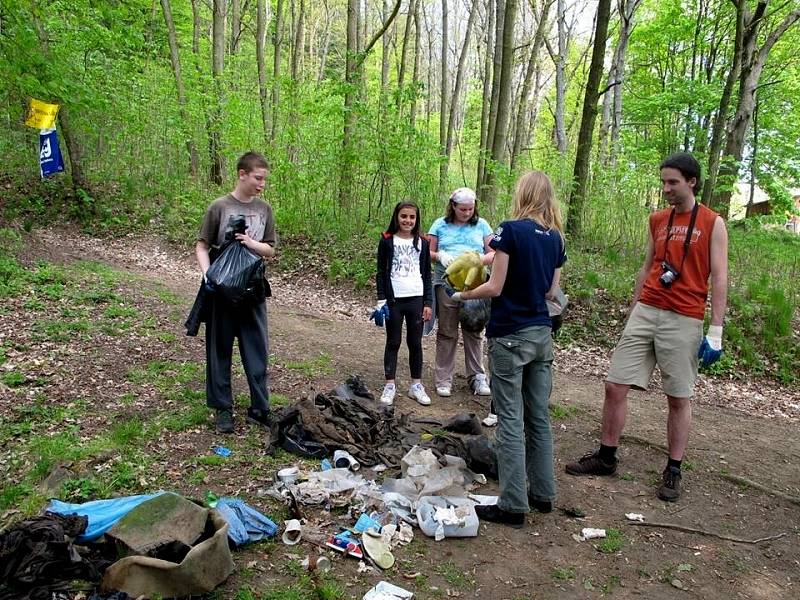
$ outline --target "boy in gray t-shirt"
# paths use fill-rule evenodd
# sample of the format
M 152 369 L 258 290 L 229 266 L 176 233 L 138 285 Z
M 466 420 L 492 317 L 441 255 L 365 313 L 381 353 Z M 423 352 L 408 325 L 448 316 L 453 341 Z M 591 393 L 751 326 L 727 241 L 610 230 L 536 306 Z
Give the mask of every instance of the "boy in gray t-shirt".
M 238 339 L 240 352 L 250 391 L 251 405 L 247 412 L 247 420 L 263 426 L 271 425 L 268 394 L 267 367 L 268 345 L 266 302 L 229 304 L 220 294 L 211 294 L 211 315 L 206 327 L 206 385 L 207 405 L 216 411 L 215 425 L 218 433 L 232 433 L 234 429 L 231 383 L 231 364 L 234 339 Z M 210 251 L 221 246 L 236 219 L 243 216 L 247 226 L 245 233 L 236 233 L 234 238 L 257 255 L 267 258 L 275 255 L 276 235 L 273 213 L 270 205 L 257 196 L 264 190 L 268 167 L 265 157 L 250 151 L 239 158 L 237 165 L 238 182 L 234 191 L 214 201 L 206 211 L 195 247 L 195 254 L 204 277 L 211 263 Z

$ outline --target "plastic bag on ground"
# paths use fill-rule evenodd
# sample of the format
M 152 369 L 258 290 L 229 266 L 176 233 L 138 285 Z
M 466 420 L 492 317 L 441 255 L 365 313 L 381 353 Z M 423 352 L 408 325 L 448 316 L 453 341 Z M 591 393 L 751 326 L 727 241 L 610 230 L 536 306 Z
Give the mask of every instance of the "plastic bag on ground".
M 217 503 L 216 508 L 229 525 L 228 534 L 229 539 L 237 546 L 257 541 L 274 536 L 278 529 L 277 525 L 267 517 L 241 500 L 234 498 L 220 498 Z
M 413 593 L 409 591 L 392 584 L 385 581 L 382 581 L 377 584 L 364 595 L 362 600 L 405 600 L 413 598 Z
M 67 503 L 53 498 L 45 510 L 55 514 L 68 515 L 75 514 L 88 517 L 88 524 L 84 533 L 75 539 L 80 544 L 95 540 L 101 536 L 118 521 L 139 505 L 166 492 L 160 492 L 153 494 L 147 494 L 91 501 L 80 504 Z
M 427 535 L 439 541 L 447 537 L 476 537 L 478 533 L 479 521 L 472 501 L 462 498 L 446 498 L 438 496 L 430 497 L 426 496 L 420 499 L 417 508 L 417 519 L 421 530 Z
M 431 472 L 439 468 L 438 460 L 434 454 L 430 449 L 424 449 L 418 446 L 413 446 L 404 456 L 401 461 L 401 468 L 403 476 L 409 478 L 414 481 L 427 475 Z

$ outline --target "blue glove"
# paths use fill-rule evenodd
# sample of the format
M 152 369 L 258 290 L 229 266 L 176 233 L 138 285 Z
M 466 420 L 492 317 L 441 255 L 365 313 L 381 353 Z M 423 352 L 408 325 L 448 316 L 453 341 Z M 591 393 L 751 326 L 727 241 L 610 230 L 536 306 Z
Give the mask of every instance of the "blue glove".
M 712 365 L 720 359 L 723 353 L 722 346 L 722 326 L 715 326 L 711 325 L 700 346 L 698 352 L 699 363 L 701 367 L 706 368 Z
M 210 293 L 216 292 L 215 291 L 215 287 L 212 281 L 207 278 L 205 274 L 203 274 L 203 285 L 205 292 Z
M 385 300 L 379 302 L 372 314 L 371 313 L 370 320 L 375 320 L 375 325 L 379 327 L 383 327 L 385 321 L 389 319 L 390 311 L 388 306 Z

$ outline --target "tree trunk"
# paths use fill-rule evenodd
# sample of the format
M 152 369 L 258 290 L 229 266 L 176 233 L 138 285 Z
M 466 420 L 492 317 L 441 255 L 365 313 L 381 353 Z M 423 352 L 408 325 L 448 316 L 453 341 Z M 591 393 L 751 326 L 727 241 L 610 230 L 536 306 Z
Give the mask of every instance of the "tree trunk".
M 323 38 L 322 47 L 320 51 L 320 60 L 317 81 L 320 82 L 324 79 L 328 53 L 330 44 L 331 32 L 331 25 L 332 17 L 330 13 L 327 0 L 324 1 L 325 13 L 325 28 Z
M 800 19 L 800 7 L 789 13 L 775 29 L 768 33 L 761 47 L 757 47 L 759 30 L 765 19 L 756 18 L 762 5 L 766 8 L 767 0 L 761 0 L 752 19 L 748 19 L 749 24 L 745 36 L 742 65 L 739 84 L 739 94 L 737 107 L 727 139 L 718 179 L 722 184 L 712 197 L 712 207 L 726 219 L 728 215 L 733 188 L 738 175 L 746 136 L 752 120 L 755 106 L 755 96 L 759 81 L 770 52 L 775 43 Z M 744 4 L 747 0 L 738 0 Z
M 241 34 L 241 17 L 240 4 L 239 0 L 230 0 L 230 16 L 231 34 L 229 46 L 229 51 L 231 55 L 236 54 L 238 48 L 239 38 Z
M 82 162 L 82 148 L 70 124 L 68 106 L 62 103 L 57 117 L 60 124 L 60 128 L 66 144 L 69 159 L 73 190 L 76 196 L 80 199 L 79 189 L 90 193 L 89 183 L 84 174 Z M 48 34 L 38 17 L 34 15 L 33 20 L 39 41 L 45 56 L 49 56 L 49 39 Z
M 486 152 L 487 162 L 491 155 L 497 120 L 499 94 L 502 71 L 503 45 L 503 38 L 505 7 L 506 0 L 495 0 L 495 36 L 493 46 L 492 71 L 492 81 L 487 130 L 486 147 Z M 481 187 L 485 187 L 487 183 L 486 164 L 484 162 L 484 178 Z
M 224 100 L 223 81 L 225 45 L 225 0 L 214 0 L 213 5 L 212 36 L 212 74 L 215 97 L 215 103 L 211 113 L 210 122 L 210 180 L 217 185 L 222 185 L 224 168 L 221 148 L 222 108 Z
M 280 96 L 280 83 L 281 71 L 283 34 L 284 24 L 284 0 L 277 0 L 275 18 L 275 30 L 273 36 L 273 77 L 272 100 L 272 108 L 273 112 L 272 119 L 270 137 L 270 141 L 274 142 L 277 133 Z
M 299 0 L 299 7 L 295 30 L 291 68 L 292 81 L 297 81 L 304 51 L 304 30 L 305 8 L 304 0 Z
M 444 194 L 446 183 L 446 175 L 447 169 L 446 160 L 447 152 L 446 145 L 447 123 L 446 119 L 448 102 L 449 85 L 448 78 L 448 0 L 441 0 L 442 18 L 442 26 L 440 67 L 441 71 L 440 86 L 439 134 L 440 161 L 439 178 L 439 187 L 440 193 Z
M 381 105 L 383 106 L 385 101 L 389 78 L 389 48 L 391 44 L 391 35 L 388 34 L 383 37 L 382 44 L 381 71 Z M 388 17 L 389 9 L 388 0 L 383 0 L 382 11 L 382 18 L 384 23 Z
M 543 45 L 549 13 L 553 0 L 543 0 L 538 20 L 524 77 L 519 96 L 512 151 L 510 161 L 510 167 L 513 172 L 516 165 L 516 161 L 526 141 L 526 133 L 534 128 L 527 122 L 526 115 L 528 110 L 531 87 L 535 74 L 537 79 L 539 74 L 539 54 Z
M 401 0 L 397 0 L 392 13 L 383 26 L 366 45 L 361 53 L 357 51 L 359 33 L 357 15 L 359 0 L 348 0 L 347 7 L 347 24 L 346 35 L 347 51 L 345 69 L 344 125 L 343 130 L 339 196 L 339 204 L 344 211 L 352 206 L 354 173 L 355 152 L 353 140 L 357 121 L 357 115 L 355 109 L 356 99 L 359 92 L 359 85 L 363 63 L 372 48 L 382 36 L 394 20 L 399 10 Z
M 567 150 L 567 142 L 565 120 L 566 80 L 565 72 L 568 43 L 568 32 L 566 22 L 566 0 L 557 0 L 558 55 L 555 61 L 556 75 L 556 99 L 555 122 L 555 136 L 556 148 L 560 154 L 565 155 Z
M 466 60 L 468 54 L 471 35 L 477 11 L 478 0 L 473 0 L 468 17 L 466 32 L 457 67 L 456 76 L 450 107 L 446 135 L 444 164 L 444 174 L 443 181 L 440 181 L 440 186 L 446 180 L 450 157 L 452 150 L 455 125 L 463 82 Z
M 421 34 L 419 12 L 419 4 L 417 0 L 414 3 L 414 28 L 415 36 L 414 41 L 415 45 L 414 50 L 414 65 L 412 73 L 412 88 L 414 92 L 411 102 L 409 122 L 412 129 L 416 129 L 417 98 L 417 94 L 421 56 Z
M 77 136 L 75 136 L 69 120 L 69 109 L 66 105 L 62 105 L 58 113 L 58 119 L 60 123 L 60 128 L 66 143 L 74 194 L 78 195 L 78 191 L 82 190 L 90 194 L 90 185 L 84 174 L 82 160 L 82 149 Z
M 607 91 L 603 98 L 603 109 L 600 129 L 599 150 L 601 162 L 606 165 L 614 165 L 616 157 L 622 113 L 622 96 L 625 68 L 627 47 L 633 27 L 633 15 L 641 0 L 618 0 L 618 11 L 620 19 L 620 32 L 608 77 Z
M 257 0 L 256 54 L 259 86 L 259 95 L 265 146 L 269 146 L 270 138 L 270 116 L 266 75 L 265 55 L 266 35 L 266 0 Z
M 746 26 L 744 4 L 738 4 L 733 49 L 733 62 L 728 72 L 721 96 L 719 106 L 713 122 L 711 139 L 708 152 L 709 158 L 706 181 L 702 190 L 702 203 L 709 206 L 716 185 L 716 181 L 719 169 L 720 154 L 722 148 L 724 131 L 728 121 L 728 112 L 735 84 L 741 72 L 742 51 Z
M 485 170 L 485 163 L 488 156 L 488 141 L 489 118 L 493 72 L 493 59 L 495 16 L 494 0 L 488 0 L 486 5 L 487 21 L 485 32 L 486 41 L 483 74 L 483 89 L 481 109 L 481 121 L 480 144 L 478 156 L 478 165 L 476 181 L 476 190 L 479 197 L 483 197 L 483 186 Z
M 495 168 L 503 164 L 506 158 L 506 149 L 507 133 L 510 111 L 511 97 L 512 69 L 514 61 L 514 36 L 517 5 L 517 0 L 505 0 L 504 20 L 501 50 L 502 54 L 499 76 L 497 108 L 497 118 L 493 133 L 491 157 L 493 164 L 486 178 L 486 200 L 490 211 L 494 211 L 497 193 Z
M 396 104 L 399 110 L 402 105 L 403 89 L 402 89 L 405 82 L 405 76 L 407 60 L 408 48 L 412 19 L 416 10 L 418 0 L 411 0 L 409 4 L 408 12 L 406 16 L 405 27 L 401 48 L 400 63 L 398 67 L 398 77 L 397 84 L 398 92 Z
M 597 112 L 597 105 L 599 98 L 599 87 L 602 77 L 608 26 L 610 17 L 610 0 L 599 0 L 596 21 L 593 50 L 584 98 L 581 121 L 577 143 L 576 157 L 573 176 L 573 189 L 571 195 L 567 226 L 567 232 L 576 237 L 581 236 L 584 210 L 589 187 L 589 166 L 594 128 Z
M 189 120 L 185 109 L 186 101 L 176 32 L 169 0 L 161 0 L 162 10 L 167 28 L 171 62 L 173 73 L 175 78 L 179 109 L 179 114 L 182 128 L 189 127 Z M 196 147 L 194 141 L 190 133 L 185 133 L 186 139 L 185 143 L 189 154 L 190 164 L 190 173 L 193 178 L 197 178 L 199 167 L 199 159 Z
M 354 108 L 357 91 L 356 59 L 358 52 L 358 6 L 359 0 L 347 0 L 346 51 L 344 111 L 344 119 L 339 197 L 339 203 L 343 210 L 350 206 L 352 200 L 353 172 L 352 139 L 356 121 L 356 114 Z

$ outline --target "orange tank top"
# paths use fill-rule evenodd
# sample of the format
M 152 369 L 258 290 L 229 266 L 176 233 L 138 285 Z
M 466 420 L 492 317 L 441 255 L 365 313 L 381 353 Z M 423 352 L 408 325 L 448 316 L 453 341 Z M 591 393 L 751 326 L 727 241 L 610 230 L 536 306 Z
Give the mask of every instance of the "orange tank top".
M 654 260 L 640 296 L 639 301 L 645 304 L 701 320 L 704 318 L 710 272 L 710 254 L 712 231 L 718 215 L 706 206 L 698 203 L 698 210 L 688 250 L 684 261 L 684 246 L 692 212 L 675 213 L 670 232 L 667 229 L 672 208 L 667 208 L 652 214 L 649 220 L 650 233 L 654 243 Z M 663 272 L 662 263 L 666 259 L 673 268 L 680 271 L 680 276 L 668 289 L 658 281 Z

